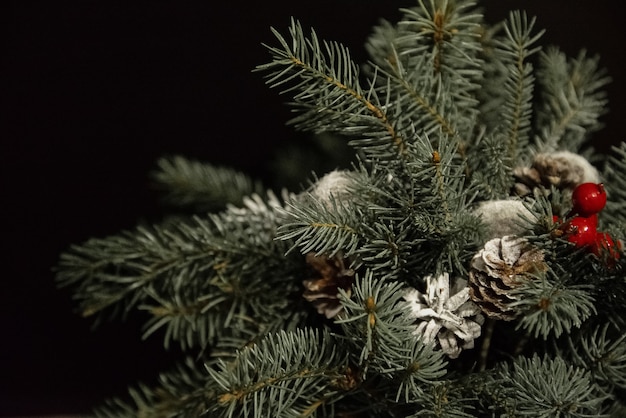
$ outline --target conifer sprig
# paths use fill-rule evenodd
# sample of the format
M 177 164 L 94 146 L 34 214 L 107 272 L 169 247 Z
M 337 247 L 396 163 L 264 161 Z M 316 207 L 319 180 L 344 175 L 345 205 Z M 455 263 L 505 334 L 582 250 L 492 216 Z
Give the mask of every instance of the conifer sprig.
M 573 364 L 591 372 L 592 376 L 597 380 L 607 393 L 612 393 L 614 386 L 626 391 L 626 334 L 622 334 L 610 324 L 605 324 L 601 327 L 597 328 L 591 332 L 585 333 L 580 332 L 573 335 L 568 335 L 566 349 L 559 352 L 562 357 L 570 358 Z
M 500 371 L 501 382 L 508 390 L 509 401 L 513 406 L 515 413 L 524 416 L 547 418 L 559 416 L 576 418 L 602 416 L 597 414 L 604 397 L 596 394 L 591 373 L 568 364 L 560 357 L 551 358 L 544 356 L 535 355 L 529 358 L 523 357 L 516 358 L 511 366 L 504 364 Z
M 583 285 L 566 285 L 561 281 L 547 276 L 527 281 L 518 290 L 523 295 L 519 301 L 512 304 L 525 312 L 518 324 L 518 328 L 524 329 L 528 334 L 545 339 L 551 336 L 558 337 L 564 333 L 570 333 L 574 328 L 578 328 L 597 311 L 594 305 L 595 301 L 590 291 L 592 287 Z
M 258 196 L 244 199 L 246 206 L 240 208 L 234 207 L 206 218 L 195 217 L 190 221 L 167 226 L 139 227 L 134 231 L 127 231 L 115 236 L 90 240 L 62 254 L 58 269 L 57 279 L 60 286 L 71 286 L 84 316 L 98 314 L 100 319 L 105 313 L 127 315 L 138 307 L 152 315 L 146 326 L 146 336 L 164 327 L 166 343 L 178 340 L 184 347 L 203 346 L 228 330 L 227 335 L 247 340 L 252 330 L 260 331 L 289 313 L 285 299 L 273 300 L 267 290 L 278 284 L 288 293 L 296 291 L 296 282 L 289 279 L 300 265 L 286 262 L 287 243 L 274 240 L 279 217 L 277 209 L 281 203 L 270 193 L 267 203 Z
M 378 369 L 388 367 L 396 357 L 404 339 L 410 334 L 409 320 L 398 302 L 402 296 L 402 284 L 397 282 L 386 283 L 380 280 L 375 279 L 370 271 L 366 271 L 363 277 L 356 279 L 353 297 L 340 290 L 340 299 L 346 311 L 345 315 L 335 321 L 342 326 L 348 344 L 357 344 L 358 357 L 353 359 L 363 372 L 373 365 L 378 365 Z
M 309 329 L 302 329 L 292 332 L 281 331 L 269 335 L 254 345 L 240 350 L 231 362 L 220 361 L 215 368 L 208 368 L 209 375 L 219 388 L 214 402 L 209 405 L 207 412 L 212 416 L 229 417 L 250 417 L 261 418 L 269 416 L 290 417 L 315 416 L 322 411 L 321 415 L 332 415 L 333 403 L 343 396 L 338 389 L 348 369 L 347 353 L 337 341 L 326 332 Z
M 626 230 L 626 142 L 621 142 L 620 144 L 611 148 L 612 153 L 608 157 L 603 173 L 605 180 L 605 184 L 609 198 L 606 207 L 603 212 L 603 217 L 609 225 L 618 230 L 622 231 Z M 619 238 L 626 239 L 625 235 Z
M 296 129 L 317 132 L 332 132 L 352 137 L 356 136 L 368 138 L 377 146 L 388 149 L 390 159 L 404 153 L 406 140 L 397 129 L 396 122 L 387 113 L 394 108 L 389 106 L 391 97 L 378 97 L 373 81 L 369 88 L 363 88 L 361 84 L 359 68 L 351 59 L 348 49 L 336 42 L 320 42 L 314 30 L 306 37 L 300 22 L 293 20 L 289 29 L 291 42 L 284 38 L 276 29 L 272 29 L 281 47 L 267 46 L 273 57 L 270 63 L 258 66 L 255 70 L 267 72 L 267 84 L 273 87 L 281 87 L 283 93 L 290 93 L 293 98 L 291 105 L 302 114 L 289 121 Z
M 262 194 L 263 190 L 260 182 L 254 180 L 244 173 L 228 167 L 221 167 L 187 158 L 179 155 L 160 158 L 157 162 L 157 169 L 151 173 L 151 177 L 154 182 L 154 187 L 161 193 L 162 199 L 167 205 L 177 208 L 190 209 L 195 213 L 200 213 L 225 209 L 227 204 L 239 205 L 243 204 L 243 198 L 254 194 Z
M 318 254 L 328 253 L 331 257 L 341 251 L 347 257 L 352 256 L 362 241 L 362 234 L 360 226 L 363 214 L 359 211 L 359 207 L 352 207 L 349 202 L 343 202 L 332 197 L 330 203 L 333 208 L 329 208 L 327 204 L 316 199 L 310 195 L 303 195 L 296 204 L 288 204 L 286 211 L 287 215 L 286 220 L 278 229 L 276 238 L 294 243 L 290 251 L 297 249 L 302 253 L 314 252 Z
M 479 88 L 483 73 L 481 68 L 482 61 L 479 54 L 482 49 L 480 40 L 483 17 L 476 9 L 475 1 L 441 2 L 420 0 L 417 7 L 402 9 L 404 15 L 398 23 L 398 30 L 394 38 L 394 44 L 398 55 L 411 77 L 419 77 L 413 85 L 423 92 L 429 92 L 421 87 L 425 81 L 436 86 L 427 97 L 445 102 L 452 110 L 445 114 L 446 120 L 443 131 L 449 134 L 451 126 L 456 126 L 455 132 L 462 132 L 476 115 L 476 104 L 475 91 Z M 443 93 L 443 88 L 451 88 Z M 456 83 L 462 79 L 464 83 Z
M 166 416 L 174 418 L 198 417 L 203 415 L 211 401 L 216 395 L 216 387 L 211 387 L 208 375 L 200 362 L 187 357 L 171 371 L 160 373 L 158 380 L 158 387 L 140 383 L 129 389 L 128 397 L 124 398 L 119 397 L 109 399 L 95 409 L 95 416 L 99 418 L 118 418 L 161 417 Z
M 497 42 L 497 53 L 502 55 L 506 69 L 507 76 L 504 84 L 507 94 L 502 113 L 505 123 L 504 129 L 506 133 L 507 155 L 511 161 L 518 161 L 521 151 L 528 147 L 531 122 L 533 99 L 533 90 L 535 83 L 532 65 L 529 61 L 530 56 L 542 49 L 535 45 L 542 35 L 543 31 L 533 34 L 535 19 L 528 19 L 527 15 L 522 12 L 516 11 L 511 13 L 504 26 L 506 36 L 505 40 Z
M 589 57 L 586 51 L 582 50 L 575 59 L 568 57 L 556 47 L 551 47 L 539 53 L 538 83 L 541 93 L 541 106 L 537 110 L 537 124 L 538 130 L 535 142 L 538 150 L 542 152 L 563 149 L 578 152 L 587 141 L 591 134 L 602 127 L 600 119 L 608 110 L 605 87 L 611 80 L 605 69 L 600 67 L 598 57 Z

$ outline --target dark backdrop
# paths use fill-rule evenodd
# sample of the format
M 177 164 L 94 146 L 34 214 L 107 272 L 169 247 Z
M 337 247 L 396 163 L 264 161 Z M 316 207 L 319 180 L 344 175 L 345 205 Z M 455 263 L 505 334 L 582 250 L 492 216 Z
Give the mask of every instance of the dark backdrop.
M 1 14 L 0 60 L 1 148 L 2 265 L 0 281 L 0 416 L 87 412 L 104 397 L 125 393 L 127 385 L 153 379 L 157 371 L 169 367 L 175 354 L 163 352 L 158 336 L 141 343 L 139 323 L 110 323 L 92 332 L 91 322 L 76 315 L 68 292 L 54 288 L 52 269 L 61 251 L 92 236 L 103 237 L 132 227 L 141 219 L 148 219 L 159 212 L 156 197 L 148 186 L 148 174 L 159 156 L 175 153 L 240 169 L 262 179 L 268 177 L 267 162 L 280 145 L 303 137 L 284 125 L 290 115 L 277 92 L 266 88 L 260 74 L 250 72 L 255 65 L 266 62 L 269 56 L 260 43 L 274 41 L 268 27 L 287 29 L 290 15 L 315 28 L 320 37 L 349 45 L 357 62 L 364 59 L 362 44 L 379 17 L 395 20 L 398 6 L 414 5 L 413 1 L 392 2 L 359 0 L 269 1 L 246 7 L 242 2 L 180 1 L 50 1 L 15 0 Z M 572 56 L 582 47 L 599 56 L 614 80 L 609 90 L 611 113 L 605 119 L 607 127 L 595 137 L 601 149 L 624 139 L 621 122 L 625 108 L 622 16 L 608 0 L 581 1 L 559 0 L 486 0 L 488 19 L 502 19 L 509 9 L 521 8 L 538 17 L 537 26 L 548 30 L 542 42 L 557 44 Z

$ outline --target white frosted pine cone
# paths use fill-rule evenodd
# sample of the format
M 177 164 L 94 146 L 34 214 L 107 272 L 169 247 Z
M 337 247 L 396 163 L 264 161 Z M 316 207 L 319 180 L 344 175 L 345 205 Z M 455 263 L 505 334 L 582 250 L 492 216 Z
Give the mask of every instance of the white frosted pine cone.
M 351 199 L 354 194 L 355 174 L 346 170 L 333 170 L 328 173 L 318 180 L 312 187 L 310 191 L 311 195 L 324 204 L 327 208 L 331 209 L 333 205 L 332 200 L 339 201 L 346 199 Z
M 480 336 L 484 318 L 479 307 L 470 299 L 467 281 L 460 278 L 455 279 L 451 287 L 449 273 L 444 273 L 437 277 L 430 275 L 425 278 L 427 286 L 425 294 L 411 287 L 404 296 L 404 300 L 408 303 L 411 317 L 415 318 L 415 334 L 425 343 L 437 342 L 443 351 L 451 358 L 457 358 L 464 349 L 470 349 L 474 347 L 474 340 Z
M 523 234 L 528 227 L 524 218 L 531 220 L 533 216 L 532 212 L 528 209 L 520 199 L 516 198 L 511 199 L 493 200 L 481 202 L 474 211 L 476 215 L 480 216 L 486 227 L 486 238 L 490 239 L 507 235 L 514 235 Z

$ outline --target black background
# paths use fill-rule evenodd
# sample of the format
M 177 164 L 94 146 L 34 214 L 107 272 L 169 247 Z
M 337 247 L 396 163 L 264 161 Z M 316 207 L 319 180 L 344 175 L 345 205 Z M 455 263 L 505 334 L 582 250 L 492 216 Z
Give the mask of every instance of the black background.
M 125 393 L 127 385 L 153 379 L 157 371 L 168 368 L 176 353 L 163 351 L 158 336 L 141 342 L 139 323 L 111 323 L 92 331 L 91 322 L 76 315 L 69 292 L 55 288 L 52 271 L 60 252 L 93 236 L 102 237 L 135 227 L 138 221 L 157 215 L 160 208 L 147 180 L 157 158 L 173 153 L 240 169 L 262 179 L 268 178 L 267 162 L 281 145 L 304 137 L 284 125 L 289 116 L 282 96 L 265 86 L 260 74 L 250 71 L 270 57 L 260 43 L 273 41 L 270 25 L 285 33 L 291 15 L 302 21 L 305 28 L 313 26 L 321 38 L 348 44 L 357 63 L 364 61 L 363 42 L 380 16 L 395 21 L 399 8 L 415 2 L 326 0 L 257 2 L 253 7 L 239 2 L 183 1 L 11 1 L 1 14 L 0 59 L 1 146 L 0 163 L 2 238 L 0 286 L 0 416 L 87 412 L 105 397 Z M 610 114 L 603 119 L 607 126 L 594 138 L 600 150 L 626 139 L 622 132 L 625 74 L 623 17 L 608 0 L 582 1 L 529 1 L 496 0 L 484 2 L 488 20 L 502 19 L 509 10 L 522 8 L 537 19 L 537 27 L 548 29 L 542 43 L 558 45 L 571 56 L 583 48 L 602 57 L 600 62 L 614 79 L 609 88 Z

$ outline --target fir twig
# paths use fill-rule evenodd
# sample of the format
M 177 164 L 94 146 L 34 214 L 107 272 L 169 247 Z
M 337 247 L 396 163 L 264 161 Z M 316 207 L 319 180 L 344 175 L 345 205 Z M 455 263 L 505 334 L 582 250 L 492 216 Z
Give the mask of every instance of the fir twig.
M 306 37 L 300 23 L 293 18 L 289 30 L 291 38 L 289 43 L 277 30 L 272 29 L 281 47 L 273 47 L 266 45 L 274 57 L 270 63 L 258 66 L 255 70 L 268 72 L 267 83 L 272 87 L 282 87 L 283 93 L 292 92 L 294 100 L 291 105 L 302 113 L 290 121 L 297 129 L 318 132 L 332 132 L 352 136 L 364 136 L 370 139 L 374 147 L 388 148 L 389 157 L 401 156 L 406 150 L 406 139 L 396 130 L 396 124 L 387 113 L 390 97 L 379 98 L 372 82 L 369 90 L 361 87 L 358 67 L 351 59 L 348 49 L 336 42 L 320 42 L 316 33 L 312 30 L 309 38 Z
M 502 115 L 505 121 L 507 152 L 510 161 L 517 161 L 520 156 L 520 152 L 528 146 L 531 121 L 534 80 L 532 65 L 528 61 L 530 56 L 541 49 L 533 45 L 542 37 L 543 31 L 533 35 L 534 19 L 529 20 L 525 13 L 516 11 L 511 13 L 504 27 L 507 39 L 498 43 L 498 49 L 507 64 L 507 77 L 504 85 L 508 96 L 504 104 Z
M 612 80 L 607 75 L 605 69 L 599 67 L 599 57 L 588 57 L 586 51 L 582 50 L 576 58 L 569 58 L 555 46 L 542 51 L 539 55 L 538 81 L 541 88 L 542 106 L 538 108 L 537 120 L 538 132 L 536 139 L 538 150 L 542 152 L 564 149 L 577 153 L 591 133 L 599 129 L 602 125 L 598 119 L 607 112 L 607 99 L 604 87 Z
M 275 334 L 271 334 L 254 345 L 239 351 L 235 359 L 228 363 L 220 361 L 215 369 L 208 369 L 211 378 L 219 387 L 215 401 L 210 405 L 208 410 L 213 416 L 230 417 L 306 416 L 318 409 L 324 409 L 331 414 L 333 402 L 341 398 L 342 393 L 336 390 L 348 369 L 347 354 L 328 333 L 304 329 L 293 332 L 281 331 Z
M 200 213 L 224 209 L 229 204 L 240 206 L 243 202 L 244 197 L 254 194 L 263 194 L 261 182 L 255 181 L 245 174 L 232 168 L 220 167 L 176 155 L 171 157 L 164 157 L 157 160 L 158 169 L 151 173 L 151 177 L 157 190 L 162 193 L 162 198 L 165 203 L 174 207 L 190 209 L 195 213 Z

